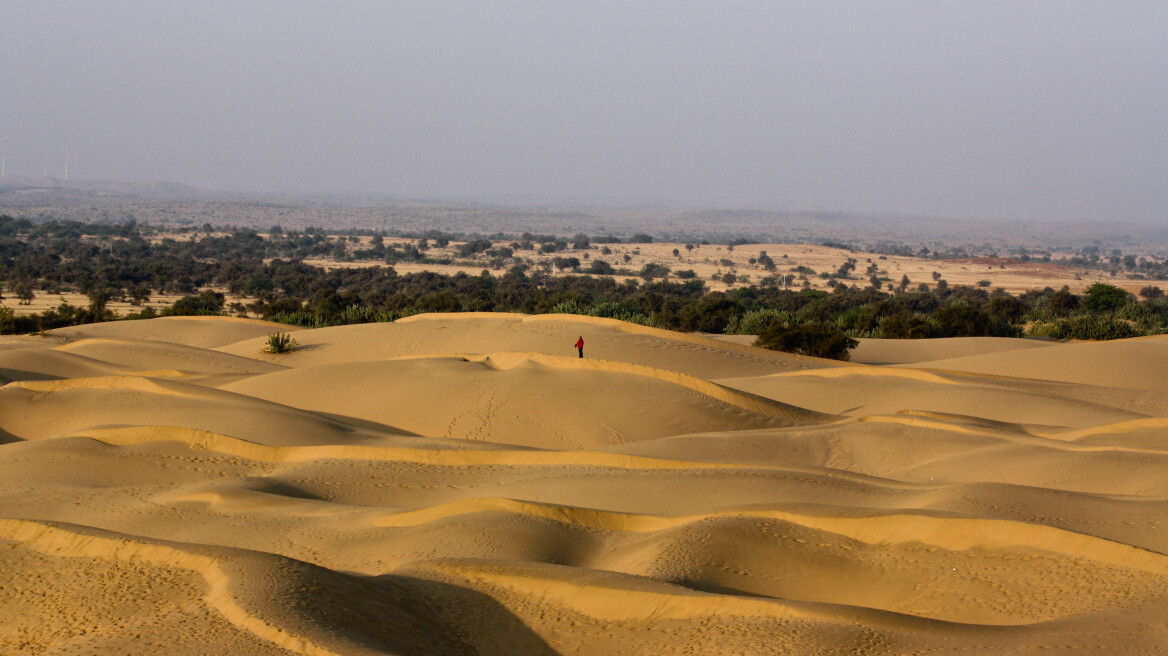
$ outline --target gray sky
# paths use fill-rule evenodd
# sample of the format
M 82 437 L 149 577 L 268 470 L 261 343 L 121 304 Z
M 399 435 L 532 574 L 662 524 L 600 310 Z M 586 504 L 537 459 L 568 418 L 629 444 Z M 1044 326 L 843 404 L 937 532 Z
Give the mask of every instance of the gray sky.
M 523 195 L 684 200 L 735 207 L 812 208 L 990 218 L 1168 221 L 1168 2 L 996 2 L 516 2 L 71 2 L 0 0 L 0 137 L 7 136 L 7 173 L 40 176 L 47 146 L 50 176 L 63 177 L 64 144 L 71 142 L 71 179 L 165 180 L 229 190 L 364 190 L 409 197 Z

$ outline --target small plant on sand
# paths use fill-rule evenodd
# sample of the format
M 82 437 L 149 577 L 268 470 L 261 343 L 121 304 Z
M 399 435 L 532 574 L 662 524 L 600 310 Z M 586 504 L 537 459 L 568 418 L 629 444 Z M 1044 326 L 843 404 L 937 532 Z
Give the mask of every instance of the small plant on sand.
M 269 334 L 267 340 L 266 352 L 273 353 L 285 353 L 294 350 L 298 343 L 287 333 L 277 332 L 278 333 Z

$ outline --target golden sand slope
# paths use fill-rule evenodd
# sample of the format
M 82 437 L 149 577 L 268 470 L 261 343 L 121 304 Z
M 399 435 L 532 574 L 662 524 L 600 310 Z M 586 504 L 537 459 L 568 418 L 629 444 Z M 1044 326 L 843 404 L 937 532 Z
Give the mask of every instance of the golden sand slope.
M 79 653 L 234 654 L 1013 654 L 1017 653 L 1138 654 L 1168 652 L 1168 394 L 1158 368 L 1168 357 L 1168 340 L 1084 344 L 948 340 L 866 346 L 865 358 L 897 367 L 825 362 L 592 318 L 443 314 L 381 324 L 298 331 L 299 351 L 277 357 L 260 351 L 271 324 L 233 319 L 171 319 L 80 327 L 38 338 L 6 339 L 0 350 L 0 653 Z M 571 344 L 582 334 L 588 359 L 577 359 Z

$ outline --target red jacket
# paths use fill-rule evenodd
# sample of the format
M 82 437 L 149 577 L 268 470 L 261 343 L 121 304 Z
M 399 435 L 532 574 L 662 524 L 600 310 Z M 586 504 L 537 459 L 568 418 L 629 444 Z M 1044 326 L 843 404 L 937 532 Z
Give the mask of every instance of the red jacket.
M 579 338 L 575 345 L 575 348 L 580 349 L 582 349 L 584 345 L 583 338 Z

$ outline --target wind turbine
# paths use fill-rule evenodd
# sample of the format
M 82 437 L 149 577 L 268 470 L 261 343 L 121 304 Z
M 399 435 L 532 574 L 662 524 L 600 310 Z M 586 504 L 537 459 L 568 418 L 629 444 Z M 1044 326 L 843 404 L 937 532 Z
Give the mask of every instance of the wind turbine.
M 9 137 L 0 138 L 0 178 L 5 177 L 6 173 L 6 143 Z

